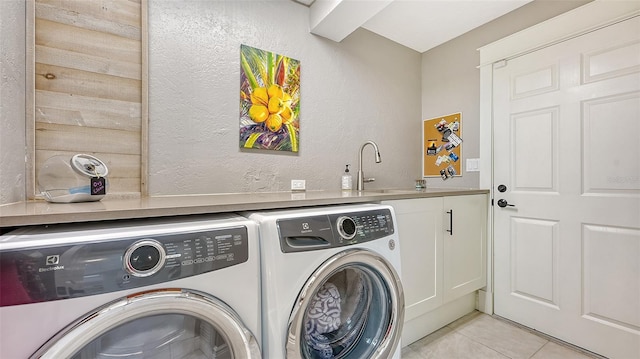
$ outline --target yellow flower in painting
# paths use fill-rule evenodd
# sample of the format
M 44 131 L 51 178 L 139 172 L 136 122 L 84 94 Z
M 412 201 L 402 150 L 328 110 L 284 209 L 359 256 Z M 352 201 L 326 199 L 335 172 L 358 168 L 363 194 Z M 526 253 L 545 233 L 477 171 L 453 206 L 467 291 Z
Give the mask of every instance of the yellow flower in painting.
M 291 108 L 292 99 L 290 95 L 283 90 L 281 86 L 273 84 L 269 88 L 261 87 L 255 88 L 251 94 L 251 100 L 252 104 L 249 110 L 249 115 L 252 120 L 257 123 L 265 122 L 266 127 L 272 132 L 276 132 L 280 130 L 283 124 L 289 124 L 294 118 Z
M 292 111 L 289 106 L 286 106 L 280 114 L 281 117 L 284 124 L 290 124 L 293 118 L 293 114 Z
M 249 110 L 249 115 L 252 120 L 257 123 L 259 123 L 263 122 L 268 118 L 269 114 L 268 108 L 262 105 L 252 105 Z
M 266 125 L 269 130 L 273 132 L 277 132 L 282 127 L 283 121 L 282 117 L 278 114 L 270 114 L 266 121 Z
M 274 113 L 278 113 L 278 114 L 282 111 L 284 107 L 284 102 L 283 104 L 282 98 L 276 97 L 271 97 L 269 100 L 268 107 L 269 113 L 274 114 Z
M 292 100 L 291 96 L 287 93 L 283 93 L 283 101 L 284 107 L 281 112 L 280 114 L 283 120 L 283 124 L 288 124 L 292 122 L 293 120 L 293 113 L 290 106 L 291 106 Z
M 267 91 L 268 95 L 270 98 L 273 97 L 283 98 L 284 94 L 284 93 L 283 89 L 279 86 L 274 84 L 269 87 Z
M 265 88 L 260 87 L 253 90 L 251 94 L 251 100 L 253 104 L 256 104 L 266 106 L 268 105 L 269 98 L 268 96 L 267 89 Z

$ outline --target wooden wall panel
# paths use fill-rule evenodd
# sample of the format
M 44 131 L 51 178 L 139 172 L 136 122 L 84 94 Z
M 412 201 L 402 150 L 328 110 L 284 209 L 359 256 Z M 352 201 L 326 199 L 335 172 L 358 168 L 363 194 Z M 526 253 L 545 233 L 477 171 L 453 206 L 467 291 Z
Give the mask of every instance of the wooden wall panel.
M 139 191 L 141 181 L 139 168 L 140 166 L 140 156 L 134 155 L 95 152 L 94 155 L 105 162 L 110 171 L 108 176 L 109 184 L 109 193 L 115 193 L 113 189 L 118 189 L 118 193 L 135 193 Z M 78 152 L 74 151 L 61 151 L 39 150 L 36 157 L 41 161 L 36 163 L 36 167 L 41 167 L 46 159 L 58 155 L 63 155 L 69 158 Z M 111 171 L 116 167 L 118 170 Z
M 33 110 L 28 110 L 32 117 L 33 145 L 32 156 L 34 195 L 38 196 L 37 183 L 37 170 L 50 157 L 56 155 L 72 156 L 78 153 L 91 154 L 106 162 L 109 169 L 109 194 L 145 193 L 146 187 L 146 82 L 146 34 L 142 30 L 146 24 L 146 2 L 138 0 L 105 0 L 97 1 L 75 0 L 30 0 L 29 8 L 32 14 L 33 78 Z
M 95 30 L 104 33 L 109 33 L 137 40 L 141 39 L 140 27 L 141 19 L 141 8 L 139 2 L 116 0 L 103 0 L 99 1 L 79 0 L 75 1 L 63 0 L 38 0 L 36 8 L 36 17 L 38 18 L 51 20 L 60 23 L 64 23 L 82 28 Z
M 114 60 L 113 59 L 107 60 L 104 57 L 91 55 L 39 45 L 36 45 L 36 55 L 39 63 L 47 64 L 104 74 L 130 79 L 141 80 L 141 69 L 140 64 L 136 63 Z
M 83 96 L 139 103 L 141 98 L 140 91 L 140 81 L 92 72 L 78 70 L 66 67 L 55 66 L 36 62 L 36 90 L 40 90 L 72 94 L 77 94 Z
M 141 48 L 140 41 L 121 37 L 116 35 L 80 28 L 73 26 L 36 18 L 36 40 L 35 44 L 83 54 L 98 56 L 111 61 L 121 61 L 135 63 L 140 63 L 140 56 Z
M 142 115 L 140 103 L 121 101 L 54 92 L 38 90 L 36 94 L 36 100 L 38 107 L 36 114 L 36 122 L 61 124 L 126 130 L 136 132 L 141 130 L 140 119 Z
M 36 141 L 38 144 L 38 150 L 52 150 L 75 151 L 81 153 L 89 149 L 93 152 L 113 153 L 124 154 L 139 154 L 140 141 L 140 137 L 138 132 L 96 128 L 40 123 L 36 123 Z

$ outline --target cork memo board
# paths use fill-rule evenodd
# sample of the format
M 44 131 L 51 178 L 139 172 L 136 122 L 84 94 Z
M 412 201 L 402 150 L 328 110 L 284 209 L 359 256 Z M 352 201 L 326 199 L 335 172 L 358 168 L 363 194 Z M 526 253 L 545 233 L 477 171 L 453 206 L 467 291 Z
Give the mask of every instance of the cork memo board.
M 423 120 L 423 146 L 422 150 L 423 168 L 423 177 L 441 177 L 446 180 L 454 176 L 461 176 L 462 150 L 462 113 L 455 113 L 449 115 Z

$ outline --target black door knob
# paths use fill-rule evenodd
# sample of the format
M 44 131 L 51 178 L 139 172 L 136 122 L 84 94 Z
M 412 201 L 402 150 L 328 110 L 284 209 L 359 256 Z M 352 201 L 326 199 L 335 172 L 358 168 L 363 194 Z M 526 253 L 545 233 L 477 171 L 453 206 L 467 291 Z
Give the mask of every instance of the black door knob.
M 515 206 L 513 204 L 509 204 L 506 199 L 499 199 L 497 202 L 498 206 L 502 208 L 504 208 L 508 206 L 513 207 Z

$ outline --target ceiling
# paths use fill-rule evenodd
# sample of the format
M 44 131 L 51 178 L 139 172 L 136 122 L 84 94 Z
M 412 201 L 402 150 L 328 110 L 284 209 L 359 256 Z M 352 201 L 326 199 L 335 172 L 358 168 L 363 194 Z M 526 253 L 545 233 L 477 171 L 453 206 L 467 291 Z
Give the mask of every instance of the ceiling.
M 533 0 L 375 0 L 369 1 L 357 0 L 293 0 L 310 7 L 310 16 L 311 32 L 337 41 L 341 40 L 359 27 L 366 29 L 421 53 L 448 41 L 524 5 Z M 335 29 L 347 26 L 338 33 Z M 319 21 L 321 26 L 315 26 Z

